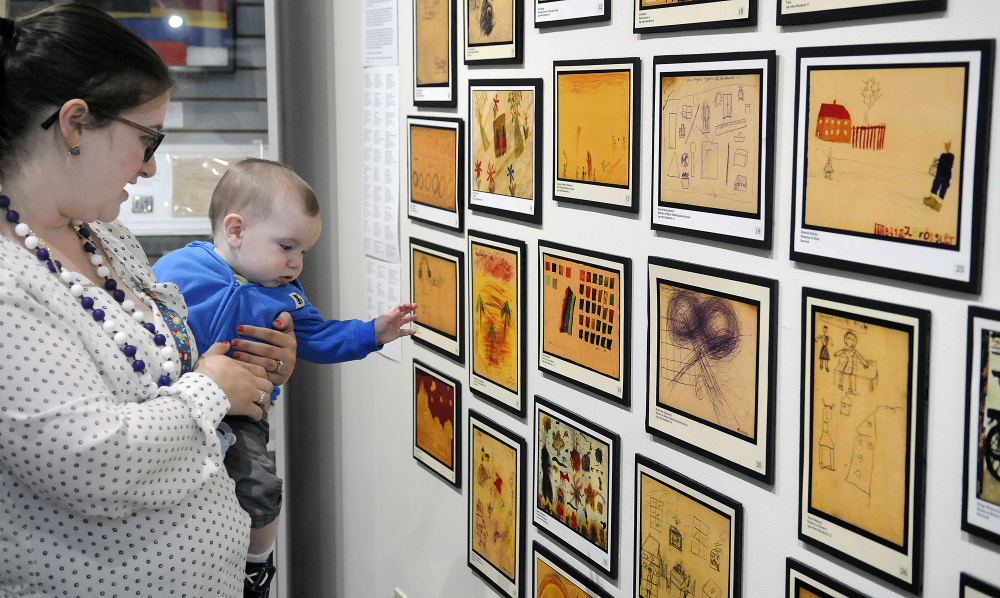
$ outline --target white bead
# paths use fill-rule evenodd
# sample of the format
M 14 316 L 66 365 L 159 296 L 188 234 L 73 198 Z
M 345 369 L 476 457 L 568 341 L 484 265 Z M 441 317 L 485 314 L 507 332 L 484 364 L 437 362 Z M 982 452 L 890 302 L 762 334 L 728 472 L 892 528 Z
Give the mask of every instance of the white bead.
M 75 276 L 73 272 L 69 270 L 63 269 L 60 274 L 60 278 L 61 278 L 63 282 L 68 284 L 71 283 Z
M 135 309 L 135 302 L 130 299 L 126 299 L 121 304 L 123 309 L 130 312 Z
M 15 233 L 18 235 L 23 237 L 29 234 L 31 228 L 27 224 L 22 222 L 23 223 L 18 223 L 15 227 Z
M 140 378 L 140 383 L 146 386 L 148 386 L 152 383 L 152 379 L 150 374 L 147 372 L 148 373 L 143 373 L 141 377 Z
M 136 311 L 132 313 L 132 317 L 135 321 L 140 323 L 144 322 L 145 318 L 145 313 L 140 311 Z
M 91 255 L 90 260 L 93 265 L 98 266 L 102 264 L 103 260 L 102 256 L 96 253 L 95 253 Z
M 110 270 L 106 266 L 102 265 L 97 268 L 97 273 L 99 277 L 103 278 L 107 278 L 110 274 Z
M 123 347 L 128 341 L 128 335 L 124 332 L 120 331 L 114 334 L 114 341 L 119 347 Z
M 175 363 L 172 361 L 165 361 L 162 365 L 163 372 L 168 374 L 172 373 L 175 369 Z
M 168 346 L 164 346 L 160 351 L 161 356 L 166 360 L 172 359 L 174 349 Z
M 83 223 L 83 221 L 75 219 L 72 219 L 71 221 L 73 225 L 74 225 L 78 227 L 82 225 Z
M 84 291 L 84 287 L 79 284 L 73 284 L 70 289 L 71 294 L 75 297 L 79 297 L 83 295 Z
M 107 333 L 112 333 L 115 329 L 117 327 L 117 323 L 114 319 L 110 318 L 106 318 L 103 324 L 103 330 Z
M 39 245 L 39 237 L 32 235 L 28 235 L 30 236 L 25 237 L 24 242 L 25 247 L 31 250 L 35 250 Z

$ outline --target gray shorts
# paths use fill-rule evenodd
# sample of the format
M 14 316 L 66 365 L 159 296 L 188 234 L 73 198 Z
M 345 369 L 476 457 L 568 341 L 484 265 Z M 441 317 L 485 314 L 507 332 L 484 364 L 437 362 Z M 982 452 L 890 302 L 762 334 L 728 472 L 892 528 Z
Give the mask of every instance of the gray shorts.
M 282 480 L 276 475 L 276 465 L 269 455 L 266 447 L 269 433 L 269 427 L 266 411 L 263 417 L 258 423 L 245 416 L 227 416 L 222 420 L 231 427 L 236 439 L 235 444 L 229 447 L 224 456 L 224 463 L 230 476 L 236 482 L 236 495 L 241 506 L 251 517 L 251 527 L 256 529 L 263 527 L 275 520 L 279 514 L 282 500 Z

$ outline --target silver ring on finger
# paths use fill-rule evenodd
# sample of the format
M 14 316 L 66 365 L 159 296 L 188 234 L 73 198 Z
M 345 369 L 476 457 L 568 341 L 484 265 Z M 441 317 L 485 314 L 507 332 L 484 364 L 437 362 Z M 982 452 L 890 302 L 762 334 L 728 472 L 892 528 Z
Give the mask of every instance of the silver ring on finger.
M 275 374 L 280 374 L 280 372 L 283 366 L 283 360 L 278 359 L 280 360 L 276 360 L 276 365 L 277 363 L 275 370 L 272 372 Z
M 255 403 L 259 406 L 265 405 L 264 404 L 267 397 L 267 393 L 263 391 L 262 390 L 259 398 Z

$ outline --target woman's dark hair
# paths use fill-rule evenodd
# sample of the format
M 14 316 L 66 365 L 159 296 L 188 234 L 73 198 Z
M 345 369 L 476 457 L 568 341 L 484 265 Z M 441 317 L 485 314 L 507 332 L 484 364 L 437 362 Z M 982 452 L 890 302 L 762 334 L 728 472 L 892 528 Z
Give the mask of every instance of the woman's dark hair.
M 37 126 L 42 110 L 54 110 L 70 99 L 83 99 L 91 109 L 91 122 L 98 127 L 108 125 L 109 119 L 101 115 L 116 115 L 139 106 L 169 91 L 173 84 L 173 78 L 161 56 L 142 39 L 99 8 L 80 2 L 70 2 L 35 11 L 13 21 L 0 18 L 0 160 L 5 161 L 16 152 L 16 143 L 30 127 Z

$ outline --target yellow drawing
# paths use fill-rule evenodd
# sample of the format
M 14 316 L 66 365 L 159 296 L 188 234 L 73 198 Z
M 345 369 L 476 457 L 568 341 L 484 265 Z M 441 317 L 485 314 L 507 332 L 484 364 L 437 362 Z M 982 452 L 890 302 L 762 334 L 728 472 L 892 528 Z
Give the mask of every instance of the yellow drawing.
M 577 586 L 574 582 L 557 571 L 540 559 L 536 559 L 536 589 L 535 594 L 536 598 L 591 598 L 591 594 Z
M 458 307 L 457 263 L 414 248 L 412 257 L 413 261 L 413 301 L 418 304 L 419 324 L 456 339 L 458 331 Z
M 629 185 L 630 114 L 630 71 L 607 72 L 566 72 L 558 74 L 556 99 L 558 110 L 557 137 L 557 159 L 558 177 L 563 180 L 603 183 L 625 187 Z
M 449 57 L 449 27 L 450 23 L 449 6 L 450 0 L 415 0 L 416 56 L 416 77 L 418 86 L 445 83 L 449 81 L 450 70 Z
M 410 161 L 411 165 L 410 184 L 410 196 L 412 201 L 448 211 L 453 213 L 457 212 L 456 175 L 457 162 L 456 151 L 456 130 L 448 128 L 440 128 L 411 125 L 410 130 Z
M 472 131 L 472 190 L 533 200 L 534 188 L 534 138 L 535 130 L 534 115 L 535 103 L 534 92 L 529 90 L 472 90 L 472 117 L 476 124 L 469 124 Z
M 471 244 L 472 299 L 473 369 L 475 373 L 513 392 L 518 392 L 518 371 L 519 349 L 518 341 L 519 319 L 518 288 L 519 275 L 517 253 L 475 243 Z
M 478 427 L 474 427 L 472 437 L 472 462 L 470 466 L 473 479 L 471 500 L 474 510 L 472 516 L 472 549 L 510 579 L 514 578 L 516 570 L 516 553 L 518 509 L 517 497 L 518 463 L 516 450 L 493 437 Z

